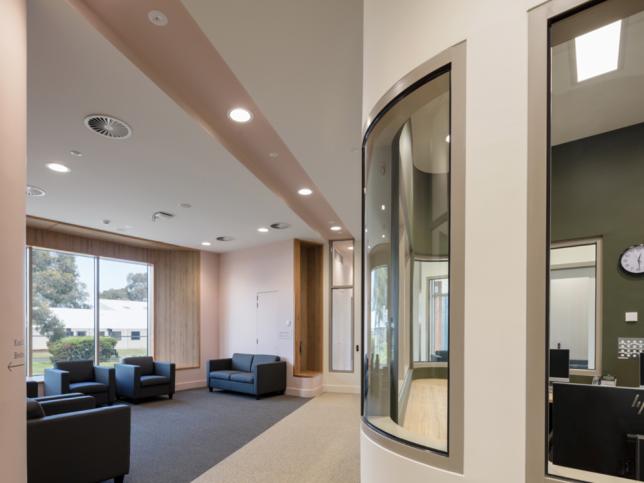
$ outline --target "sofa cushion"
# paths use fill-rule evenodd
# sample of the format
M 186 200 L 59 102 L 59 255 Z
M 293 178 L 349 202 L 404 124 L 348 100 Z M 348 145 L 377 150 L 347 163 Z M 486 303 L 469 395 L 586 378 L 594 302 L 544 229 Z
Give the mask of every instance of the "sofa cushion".
M 271 355 L 254 355 L 251 370 L 254 371 L 256 366 L 256 365 L 264 363 L 276 362 L 280 361 L 280 357 L 279 356 Z
M 156 375 L 147 375 L 145 376 L 141 376 L 140 381 L 142 387 L 157 386 L 155 385 L 170 384 L 170 379 L 164 376 Z
M 127 364 L 140 366 L 142 376 L 151 375 L 155 375 L 154 366 L 154 361 L 152 357 L 146 356 L 140 356 L 138 357 L 127 357 L 122 359 L 122 364 Z
M 105 384 L 96 382 L 79 382 L 75 383 L 70 383 L 69 387 L 71 392 L 79 392 L 85 394 L 95 394 L 105 392 L 107 392 L 108 388 Z
M 27 418 L 28 420 L 41 418 L 45 416 L 42 406 L 38 402 L 33 399 L 27 398 Z
M 231 374 L 233 374 L 237 372 L 238 371 L 226 370 L 221 370 L 219 371 L 214 371 L 210 372 L 209 376 L 211 379 L 230 380 Z
M 69 382 L 73 383 L 85 381 L 95 381 L 94 370 L 94 364 L 92 360 L 79 360 L 77 361 L 59 361 L 54 364 L 54 368 L 70 372 L 69 373 Z
M 253 354 L 244 354 L 236 353 L 232 355 L 231 369 L 236 371 L 249 372 L 251 371 L 251 369 L 253 358 Z
M 254 383 L 254 374 L 250 372 L 238 372 L 230 375 L 230 381 L 246 383 L 250 384 Z

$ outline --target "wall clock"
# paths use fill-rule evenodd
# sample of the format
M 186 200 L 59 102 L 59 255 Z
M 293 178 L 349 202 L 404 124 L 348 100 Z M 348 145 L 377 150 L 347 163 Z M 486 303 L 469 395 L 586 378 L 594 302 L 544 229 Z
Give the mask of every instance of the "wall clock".
M 635 245 L 628 248 L 620 255 L 620 265 L 624 271 L 631 274 L 640 275 L 644 274 L 644 243 L 639 245 Z

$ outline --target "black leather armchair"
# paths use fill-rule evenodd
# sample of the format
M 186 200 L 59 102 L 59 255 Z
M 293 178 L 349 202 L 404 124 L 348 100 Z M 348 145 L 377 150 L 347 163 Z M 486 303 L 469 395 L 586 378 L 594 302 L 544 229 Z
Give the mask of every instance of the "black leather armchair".
M 129 357 L 123 359 L 121 364 L 115 364 L 115 372 L 117 392 L 118 397 L 136 401 L 143 399 L 161 395 L 168 395 L 169 399 L 172 399 L 175 389 L 175 364 L 168 362 L 155 362 L 152 357 Z
M 97 405 L 112 404 L 116 399 L 115 370 L 110 367 L 95 366 L 92 360 L 72 361 L 56 362 L 53 369 L 44 369 L 45 395 L 57 395 L 72 392 L 78 392 L 96 397 Z
M 96 401 L 94 397 L 78 394 L 68 394 L 61 398 L 54 396 L 27 400 L 27 457 L 28 483 L 49 483 L 53 482 L 80 483 L 96 482 L 114 478 L 115 483 L 124 482 L 124 475 L 129 472 L 130 460 L 130 407 L 121 404 L 108 407 L 95 408 Z

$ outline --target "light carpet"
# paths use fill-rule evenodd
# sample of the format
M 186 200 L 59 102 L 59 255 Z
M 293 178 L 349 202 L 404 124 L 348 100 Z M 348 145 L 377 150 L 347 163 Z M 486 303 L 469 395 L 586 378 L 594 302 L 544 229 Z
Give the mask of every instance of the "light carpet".
M 193 483 L 358 483 L 360 479 L 359 455 L 360 404 L 358 395 L 325 393 L 315 398 L 272 426 L 256 438 L 197 478 Z

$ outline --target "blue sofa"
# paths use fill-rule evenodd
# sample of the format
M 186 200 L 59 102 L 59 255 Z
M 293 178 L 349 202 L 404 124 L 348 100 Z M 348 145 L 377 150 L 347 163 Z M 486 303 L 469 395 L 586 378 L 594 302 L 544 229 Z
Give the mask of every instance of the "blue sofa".
M 27 399 L 27 483 L 50 483 L 54 482 L 77 483 L 99 482 L 113 478 L 115 483 L 122 483 L 130 468 L 130 406 L 120 404 L 96 409 L 96 398 L 75 392 L 75 394 Z
M 118 398 L 124 398 L 135 401 L 156 396 L 165 395 L 172 399 L 175 389 L 175 364 L 168 362 L 155 362 L 152 357 L 144 356 L 139 357 L 131 357 L 123 358 L 121 363 L 115 365 L 116 390 Z
M 286 387 L 286 362 L 280 360 L 280 356 L 270 355 L 259 355 L 235 353 L 231 358 L 214 360 L 210 360 L 207 365 L 207 375 L 208 387 L 211 393 L 214 388 L 255 395 L 258 400 L 262 396 L 272 394 L 284 394 Z

